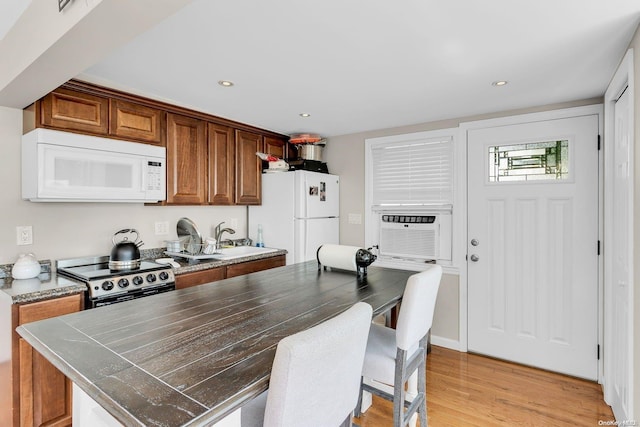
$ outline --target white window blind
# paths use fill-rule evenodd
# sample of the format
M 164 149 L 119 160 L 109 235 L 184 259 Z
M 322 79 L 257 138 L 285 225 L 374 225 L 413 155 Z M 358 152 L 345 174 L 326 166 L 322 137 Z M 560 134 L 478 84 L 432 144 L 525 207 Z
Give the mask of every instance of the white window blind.
M 386 206 L 418 206 L 451 207 L 453 203 L 453 142 L 451 137 L 442 137 L 396 142 L 382 142 L 371 146 L 372 188 L 372 207 L 379 208 Z

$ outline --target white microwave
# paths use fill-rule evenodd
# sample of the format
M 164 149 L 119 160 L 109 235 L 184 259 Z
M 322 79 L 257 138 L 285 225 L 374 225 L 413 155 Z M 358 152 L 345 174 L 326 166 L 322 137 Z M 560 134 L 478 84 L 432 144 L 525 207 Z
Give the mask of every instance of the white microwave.
M 36 202 L 158 202 L 166 199 L 166 148 L 137 143 L 39 128 L 22 135 L 22 198 Z

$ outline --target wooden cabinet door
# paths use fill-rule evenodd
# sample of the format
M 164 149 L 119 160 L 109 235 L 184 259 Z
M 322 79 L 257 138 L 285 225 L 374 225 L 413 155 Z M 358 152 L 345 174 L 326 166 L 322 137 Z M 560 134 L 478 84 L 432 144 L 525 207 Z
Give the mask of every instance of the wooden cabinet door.
M 235 160 L 235 154 L 234 131 L 231 127 L 208 123 L 208 203 L 215 205 L 234 205 Z
M 14 389 L 16 393 L 13 405 L 19 409 L 14 414 L 19 418 L 14 421 L 14 425 L 27 426 L 54 426 L 58 427 L 71 426 L 72 422 L 72 382 L 65 376 L 15 332 L 14 333 L 14 370 L 18 371 L 14 375 Z M 28 304 L 14 306 L 17 311 L 17 320 L 14 328 L 21 324 L 76 312 L 82 310 L 82 293 L 70 296 Z
M 95 134 L 106 135 L 108 131 L 108 110 L 109 100 L 106 98 L 65 89 L 57 89 L 53 92 L 48 94 L 42 99 L 41 108 L 41 124 L 47 127 L 54 127 L 61 130 L 68 130 L 86 132 Z
M 24 339 L 19 338 L 20 368 L 20 426 L 53 426 L 60 427 L 72 425 L 72 382 L 67 378 L 39 353 L 32 348 Z
M 264 136 L 264 152 L 275 156 L 281 159 L 285 159 L 288 158 L 287 148 L 287 144 L 285 140 L 269 136 Z
M 118 137 L 159 145 L 164 145 L 163 134 L 164 136 L 164 114 L 161 110 L 126 101 L 115 99 L 110 99 L 110 109 L 109 130 L 110 134 Z
M 205 121 L 169 113 L 167 119 L 167 204 L 206 204 L 207 169 L 207 155 L 205 133 Z
M 235 202 L 238 205 L 257 205 L 261 204 L 261 160 L 255 154 L 263 149 L 263 139 L 262 135 L 246 131 L 236 130 L 235 138 L 236 154 Z

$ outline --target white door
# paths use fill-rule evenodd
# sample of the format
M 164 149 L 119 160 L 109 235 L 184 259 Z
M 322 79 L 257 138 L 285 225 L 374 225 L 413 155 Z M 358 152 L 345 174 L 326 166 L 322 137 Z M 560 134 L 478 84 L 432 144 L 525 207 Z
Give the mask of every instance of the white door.
M 472 130 L 468 134 L 468 345 L 470 351 L 593 380 L 597 380 L 598 294 L 598 117 L 586 116 Z
M 608 275 L 610 279 L 605 297 L 611 300 L 609 314 L 605 321 L 607 325 L 607 347 L 606 360 L 608 372 L 606 373 L 607 387 L 613 395 L 609 399 L 617 420 L 629 419 L 632 409 L 631 383 L 633 368 L 632 330 L 633 320 L 633 256 L 632 225 L 633 221 L 632 156 L 632 148 L 629 136 L 629 94 L 626 90 L 616 102 L 614 111 L 615 119 L 613 151 L 613 184 L 610 199 L 612 217 L 605 231 L 613 236 L 608 241 L 608 255 L 612 265 Z

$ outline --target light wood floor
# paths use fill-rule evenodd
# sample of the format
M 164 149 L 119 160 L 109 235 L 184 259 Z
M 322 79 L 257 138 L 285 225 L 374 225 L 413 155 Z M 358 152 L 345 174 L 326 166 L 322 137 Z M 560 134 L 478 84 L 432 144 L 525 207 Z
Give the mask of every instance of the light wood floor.
M 604 403 L 601 386 L 596 383 L 468 353 L 462 353 L 433 345 L 427 360 L 427 401 L 428 423 L 430 427 L 459 426 L 598 426 L 600 421 L 610 421 L 614 419 L 610 407 Z M 362 427 L 392 426 L 392 404 L 375 396 L 373 405 L 362 417 L 352 419 Z

